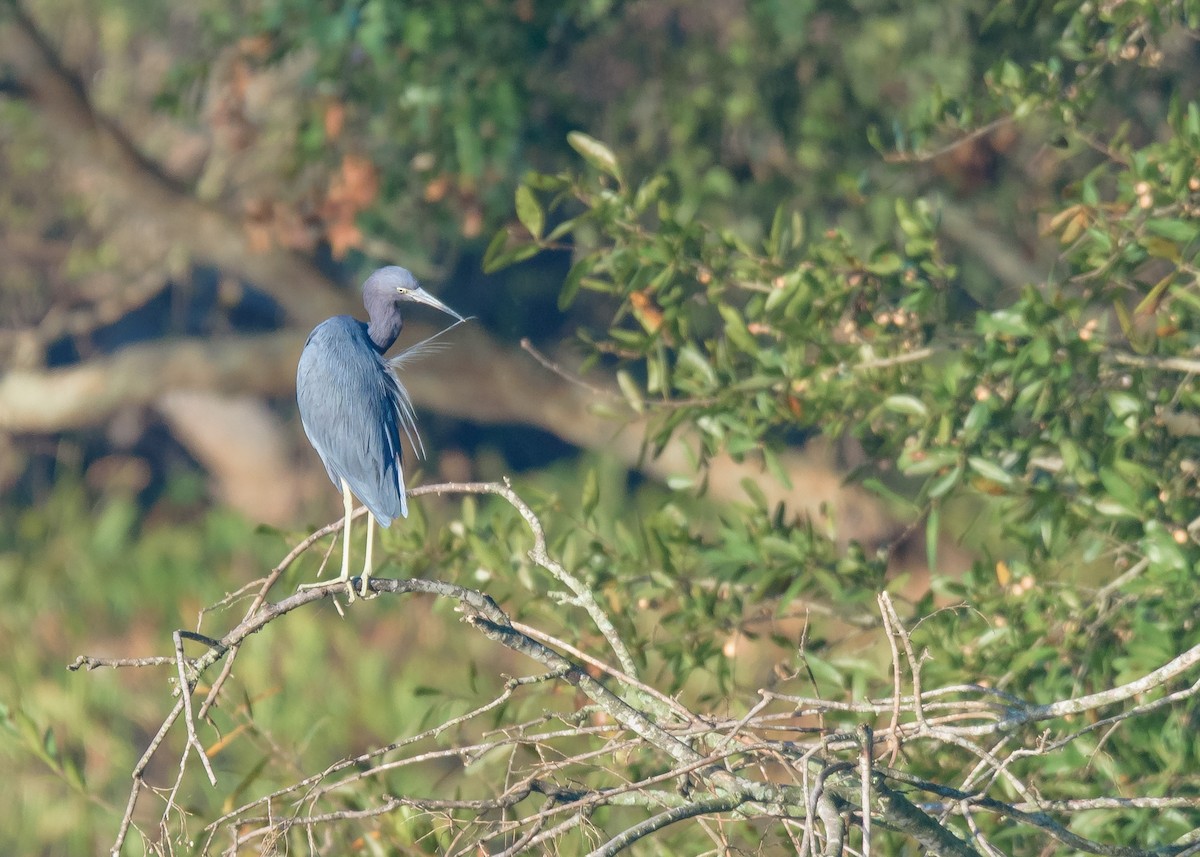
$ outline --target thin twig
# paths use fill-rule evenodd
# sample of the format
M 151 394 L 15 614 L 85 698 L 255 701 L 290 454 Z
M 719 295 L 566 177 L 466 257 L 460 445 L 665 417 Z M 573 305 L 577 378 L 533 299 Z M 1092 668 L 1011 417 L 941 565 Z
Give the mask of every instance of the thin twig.
M 1113 704 L 1163 686 L 1200 662 L 1200 645 L 1137 680 L 1105 692 L 1039 705 L 979 684 L 924 689 L 920 677 L 922 661 L 886 592 L 878 598 L 886 637 L 893 649 L 893 684 L 889 698 L 853 702 L 804 698 L 763 690 L 758 701 L 740 718 L 705 717 L 633 676 L 547 633 L 513 621 L 486 594 L 441 581 L 372 579 L 370 587 L 375 593 L 425 593 L 457 601 L 465 621 L 489 639 L 541 664 L 545 672 L 509 679 L 493 700 L 417 735 L 338 763 L 228 813 L 206 826 L 207 848 L 220 828 L 232 831 L 231 852 L 255 838 L 265 847 L 291 829 L 299 829 L 317 851 L 316 827 L 374 817 L 407 807 L 460 827 L 450 839 L 449 850 L 471 853 L 471 843 L 522 844 L 518 850 L 535 851 L 586 820 L 599 805 L 653 807 L 655 814 L 598 846 L 601 850 L 636 840 L 717 801 L 733 801 L 739 817 L 776 819 L 805 828 L 798 853 L 836 853 L 845 834 L 844 813 L 861 803 L 864 854 L 870 855 L 873 824 L 904 832 L 930 854 L 965 856 L 979 853 L 928 812 L 962 814 L 978 848 L 991 852 L 969 813 L 982 811 L 1009 816 L 1077 850 L 1132 856 L 1180 854 L 1192 843 L 1147 850 L 1111 846 L 1077 837 L 1047 814 L 1055 807 L 1009 769 L 1021 758 L 1053 752 L 1093 729 L 1108 727 L 1200 694 L 1200 682 L 1123 710 L 1062 736 L 1047 734 L 1033 746 L 1012 748 L 1019 727 Z M 181 714 L 188 729 L 175 787 L 166 797 L 163 833 L 192 750 L 201 751 L 187 694 L 205 672 L 235 655 L 251 635 L 290 612 L 341 591 L 337 587 L 306 590 L 269 604 L 265 595 L 293 560 L 343 523 L 339 520 L 298 545 L 260 584 L 251 608 L 236 626 L 217 639 L 191 632 L 177 633 L 175 658 L 146 661 L 145 666 L 174 662 L 181 694 L 134 771 L 130 798 L 112 853 L 118 854 L 131 826 L 146 767 Z M 497 751 L 509 753 L 509 783 L 499 796 L 448 798 L 396 795 L 349 807 L 330 805 L 333 794 L 398 767 L 457 758 L 465 767 Z M 572 712 L 502 726 L 487 737 L 383 761 L 383 755 L 444 734 L 499 709 L 520 689 L 561 680 L 575 687 L 586 703 Z M 902 739 L 956 747 L 968 753 L 975 766 L 960 790 L 921 781 L 874 762 L 874 744 Z M 570 588 L 567 578 L 583 586 L 548 554 L 540 520 L 504 483 L 465 483 L 416 489 L 411 493 L 497 493 L 519 510 L 535 536 L 531 558 Z M 632 755 L 659 769 L 655 774 L 604 787 L 578 786 L 578 769 L 605 770 L 596 760 Z M 788 722 L 806 714 L 837 714 L 892 718 L 887 728 L 816 726 Z M 888 778 L 936 793 L 940 802 L 916 805 L 887 784 Z M 1023 797 L 1020 804 L 1007 804 L 986 795 L 999 778 Z M 539 810 L 520 812 L 513 808 L 535 791 L 550 798 Z M 562 753 L 558 741 L 595 735 L 595 745 Z M 188 659 L 181 653 L 184 636 L 209 646 L 200 657 Z M 518 748 L 532 749 L 539 760 L 531 771 L 517 766 Z M 623 696 L 604 686 L 582 664 L 621 682 Z M 72 666 L 93 668 L 110 664 L 84 656 Z M 905 661 L 912 674 L 912 694 L 903 693 Z M 564 728 L 537 728 L 550 719 L 562 720 Z M 989 735 L 1000 736 L 989 748 L 977 742 Z M 789 711 L 768 711 L 776 701 L 791 706 Z M 760 738 L 781 731 L 795 740 Z M 487 831 L 479 837 L 469 834 L 472 824 Z M 478 817 L 489 812 L 501 813 L 498 821 Z M 256 807 L 265 807 L 266 815 L 249 816 Z M 475 814 L 474 820 L 457 819 L 456 813 Z M 1062 812 L 1088 806 L 1062 804 Z M 611 721 L 592 725 L 597 714 Z M 670 781 L 679 791 L 661 790 Z M 154 847 L 173 848 L 169 839 Z
M 1013 115 L 1004 115 L 968 132 L 961 137 L 933 150 L 913 152 L 891 152 L 884 154 L 883 159 L 890 163 L 919 163 L 934 160 L 953 151 L 958 148 L 990 133 L 995 130 L 1015 121 Z
M 740 796 L 710 798 L 681 807 L 674 807 L 629 828 L 610 840 L 601 847 L 590 852 L 588 857 L 611 857 L 640 839 L 676 822 L 700 815 L 731 811 L 745 803 L 747 798 Z
M 884 624 L 888 644 L 890 648 L 893 678 L 893 701 L 891 711 L 891 721 L 887 731 L 891 750 L 889 765 L 894 766 L 899 755 L 901 743 L 900 720 L 902 693 L 902 669 L 900 655 L 896 642 L 896 634 L 892 622 L 892 611 L 888 611 L 888 603 L 881 592 L 877 598 Z
M 864 724 L 859 727 L 859 733 L 861 741 L 859 777 L 861 781 L 862 833 L 862 857 L 871 857 L 871 809 L 872 805 L 871 792 L 871 783 L 873 775 L 873 755 L 874 743 L 872 730 L 869 725 Z
M 561 649 L 573 657 L 583 661 L 615 678 L 631 688 L 656 700 L 661 704 L 661 713 L 669 713 L 687 723 L 695 722 L 695 715 L 677 701 L 658 690 L 621 671 L 562 640 L 523 623 L 513 622 L 513 627 L 525 634 L 544 643 Z
M 904 352 L 887 357 L 873 358 L 861 361 L 852 365 L 853 371 L 867 371 L 888 368 L 913 362 L 919 362 L 933 356 L 936 352 L 935 348 L 925 347 Z
M 183 705 L 183 710 L 187 733 L 184 759 L 188 748 L 194 749 L 201 761 L 211 785 L 216 786 L 217 780 L 204 749 L 197 736 L 191 705 L 191 695 L 193 684 L 188 680 L 182 646 L 182 636 L 178 630 L 172 635 L 175 646 L 178 683 L 178 689 Z
M 534 346 L 529 338 L 521 338 L 520 347 L 534 358 L 541 366 L 567 382 L 585 389 L 595 395 L 628 404 L 628 400 L 617 391 L 597 386 L 586 381 L 577 374 L 569 371 L 550 359 Z
M 545 532 L 540 520 L 528 505 L 518 496 L 506 479 L 503 483 L 446 483 L 438 485 L 426 486 L 409 491 L 409 496 L 419 496 L 426 493 L 494 494 L 503 498 L 513 506 L 525 521 L 534 538 L 534 547 L 528 552 L 531 560 L 569 588 L 574 596 L 569 602 L 584 609 L 612 648 L 624 672 L 630 676 L 637 678 L 638 671 L 634 661 L 611 620 L 596 601 L 591 590 L 549 555 Z
M 1180 357 L 1157 357 L 1132 354 L 1121 352 L 1112 352 L 1111 356 L 1114 361 L 1121 364 L 1136 367 L 1191 374 L 1200 373 L 1200 360 L 1196 359 Z

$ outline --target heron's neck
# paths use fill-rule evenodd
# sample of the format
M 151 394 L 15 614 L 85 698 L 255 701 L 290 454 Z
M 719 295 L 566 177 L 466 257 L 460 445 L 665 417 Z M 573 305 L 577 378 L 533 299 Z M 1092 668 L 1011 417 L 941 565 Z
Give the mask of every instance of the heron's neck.
M 402 326 L 402 318 L 398 312 L 393 311 L 381 317 L 373 314 L 367 328 L 368 336 L 381 355 L 389 350 L 399 336 Z

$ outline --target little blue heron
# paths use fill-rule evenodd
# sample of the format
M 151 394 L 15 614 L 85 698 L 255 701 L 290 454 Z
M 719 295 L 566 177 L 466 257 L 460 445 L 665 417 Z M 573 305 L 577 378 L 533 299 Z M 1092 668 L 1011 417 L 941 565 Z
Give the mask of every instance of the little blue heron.
M 398 338 L 403 324 L 399 306 L 403 301 L 424 304 L 464 321 L 463 317 L 422 289 L 408 269 L 390 265 L 376 270 L 363 284 L 363 300 L 370 319 L 368 324 L 343 314 L 320 323 L 308 337 L 297 367 L 297 401 L 304 432 L 322 460 L 332 482 L 342 490 L 344 509 L 342 568 L 336 582 L 345 582 L 352 602 L 356 594 L 349 576 L 351 516 L 355 496 L 368 508 L 366 551 L 359 594 L 367 598 L 372 564 L 374 521 L 387 528 L 396 517 L 408 517 L 402 466 L 401 431 L 407 435 L 416 455 L 423 455 L 410 398 L 394 369 L 422 348 L 411 348 L 390 361 L 383 356 Z M 327 585 L 316 583 L 301 588 Z

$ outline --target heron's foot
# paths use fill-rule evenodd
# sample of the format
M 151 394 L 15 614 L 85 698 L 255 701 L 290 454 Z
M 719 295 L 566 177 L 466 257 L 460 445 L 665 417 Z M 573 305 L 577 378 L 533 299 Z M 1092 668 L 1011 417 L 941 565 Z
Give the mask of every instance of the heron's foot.
M 319 581 L 298 585 L 297 591 L 313 589 L 331 588 L 338 585 L 344 585 L 347 591 L 349 603 L 353 603 L 357 597 L 352 580 L 347 577 L 341 577 L 326 581 Z
M 363 600 L 371 600 L 380 596 L 381 593 L 372 591 L 370 585 L 371 574 L 365 571 L 360 577 L 360 586 L 358 594 Z

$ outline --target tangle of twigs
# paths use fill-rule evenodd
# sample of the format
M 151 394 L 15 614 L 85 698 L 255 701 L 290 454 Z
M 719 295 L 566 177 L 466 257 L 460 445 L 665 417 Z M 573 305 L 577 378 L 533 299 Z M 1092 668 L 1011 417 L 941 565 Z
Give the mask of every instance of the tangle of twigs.
M 340 585 L 303 590 L 271 603 L 266 596 L 285 570 L 322 538 L 341 529 L 340 519 L 301 542 L 261 581 L 244 618 L 219 638 L 177 631 L 171 656 L 124 659 L 80 657 L 70 668 L 168 666 L 173 672 L 177 698 L 133 771 L 131 792 L 110 853 L 119 855 L 127 842 L 151 760 L 162 752 L 167 735 L 182 719 L 184 734 L 173 783 L 158 791 L 164 805 L 157 835 L 140 831 L 148 848 L 157 853 L 262 853 L 291 836 L 304 836 L 312 853 L 324 853 L 335 831 L 369 835 L 385 818 L 405 819 L 414 831 L 437 836 L 437 851 L 455 855 L 544 853 L 569 838 L 592 855 L 612 855 L 673 825 L 693 821 L 723 850 L 740 824 L 756 843 L 765 820 L 802 855 L 871 854 L 873 836 L 900 833 L 934 855 L 999 854 L 976 816 L 1003 817 L 1080 852 L 1125 857 L 1200 854 L 1196 836 L 1154 849 L 1113 846 L 1084 837 L 1067 827 L 1071 814 L 1091 810 L 1200 811 L 1200 797 L 1111 797 L 1086 800 L 1047 800 L 1021 778 L 1016 761 L 1058 751 L 1082 736 L 1197 695 L 1200 679 L 1145 702 L 1145 694 L 1165 687 L 1200 665 L 1200 644 L 1141 678 L 1101 692 L 1040 705 L 980 684 L 926 688 L 920 675 L 925 658 L 886 592 L 878 596 L 879 617 L 892 657 L 893 688 L 884 698 L 852 701 L 809 698 L 766 689 L 737 718 L 690 708 L 636 676 L 628 644 L 584 584 L 550 554 L 540 519 L 507 483 L 454 483 L 414 489 L 419 494 L 488 494 L 504 498 L 522 516 L 534 538 L 529 557 L 571 593 L 564 600 L 588 615 L 616 664 L 514 619 L 485 593 L 456 584 L 426 579 L 370 579 L 373 592 L 395 597 L 418 592 L 454 601 L 469 628 L 530 662 L 533 673 L 506 679 L 498 695 L 409 737 L 342 760 L 223 812 L 190 838 L 178 797 L 197 755 L 210 783 L 217 780 L 200 736 L 240 649 L 264 627 L 343 591 Z M 467 769 L 497 757 L 508 760 L 494 781 L 473 782 L 476 796 L 391 793 L 392 774 L 403 769 Z M 896 767 L 901 755 L 926 744 L 960 759 L 941 782 L 931 782 Z M 544 698 L 563 682 L 573 687 L 578 706 L 557 712 Z M 502 717 L 520 700 L 542 702 L 544 715 L 525 720 Z M 222 668 L 195 707 L 200 679 L 220 663 Z M 183 655 L 184 638 L 207 647 L 198 658 Z M 1070 727 L 1071 714 L 1107 712 Z

